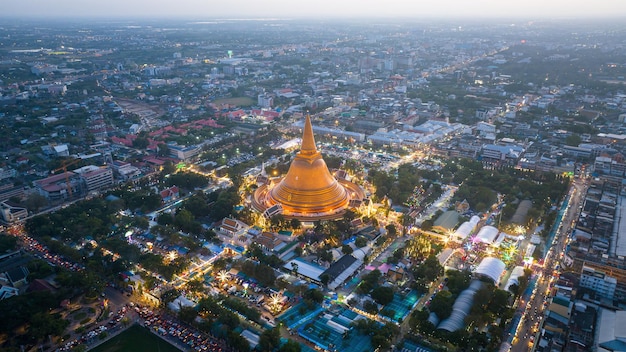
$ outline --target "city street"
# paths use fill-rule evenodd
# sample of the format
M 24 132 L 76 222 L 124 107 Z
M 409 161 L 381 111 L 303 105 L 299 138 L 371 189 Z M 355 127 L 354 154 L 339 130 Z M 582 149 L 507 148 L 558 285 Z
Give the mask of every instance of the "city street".
M 575 179 L 570 191 L 571 197 L 567 210 L 562 219 L 556 219 L 561 222 L 553 241 L 546 254 L 543 266 L 543 271 L 536 272 L 537 278 L 537 282 L 532 294 L 529 302 L 520 302 L 520 307 L 517 309 L 522 312 L 522 317 L 512 344 L 511 351 L 516 352 L 530 351 L 541 330 L 541 323 L 543 318 L 543 314 L 549 300 L 549 295 L 551 284 L 557 280 L 554 275 L 554 270 L 565 250 L 566 240 L 571 232 L 573 224 L 579 213 L 579 207 L 586 191 L 586 184 L 584 179 Z

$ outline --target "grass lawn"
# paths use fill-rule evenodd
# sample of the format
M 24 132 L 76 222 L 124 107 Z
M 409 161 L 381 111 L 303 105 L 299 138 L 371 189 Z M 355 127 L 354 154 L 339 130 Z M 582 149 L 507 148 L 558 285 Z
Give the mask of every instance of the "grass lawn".
M 254 104 L 255 102 L 254 100 L 248 97 L 235 97 L 231 98 L 228 98 L 218 99 L 212 102 L 218 106 L 221 104 L 228 104 L 238 106 L 250 106 Z
M 171 352 L 179 352 L 179 349 L 171 345 L 152 333 L 148 331 L 148 329 L 135 324 L 127 330 L 109 340 L 109 341 L 90 351 L 99 352 L 112 352 L 135 351 L 148 351 Z
M 73 318 L 75 320 L 80 320 L 84 319 L 87 315 L 87 313 L 83 311 L 78 311 L 80 312 L 74 313 Z

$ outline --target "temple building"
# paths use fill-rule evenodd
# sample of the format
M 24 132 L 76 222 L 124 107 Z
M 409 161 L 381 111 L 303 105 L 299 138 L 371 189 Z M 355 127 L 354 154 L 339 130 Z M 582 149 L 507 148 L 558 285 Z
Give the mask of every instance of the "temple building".
M 365 194 L 359 186 L 342 178 L 336 178 L 329 170 L 321 154 L 316 147 L 310 117 L 306 116 L 301 149 L 293 160 L 285 177 L 269 180 L 268 184 L 261 185 L 254 194 L 253 207 L 267 217 L 280 214 L 288 218 L 297 218 L 305 221 L 310 220 L 333 219 L 342 217 L 347 208 L 359 206 L 363 199 Z

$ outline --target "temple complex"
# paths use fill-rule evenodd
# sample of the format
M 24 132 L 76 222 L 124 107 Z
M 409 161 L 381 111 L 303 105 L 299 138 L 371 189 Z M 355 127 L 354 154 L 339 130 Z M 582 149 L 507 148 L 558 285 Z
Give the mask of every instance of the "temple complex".
M 347 208 L 359 205 L 364 197 L 364 191 L 357 185 L 344 179 L 338 179 L 331 174 L 321 154 L 316 147 L 310 117 L 306 116 L 302 140 L 301 149 L 293 160 L 285 177 L 270 180 L 268 184 L 261 185 L 254 194 L 253 207 L 267 217 L 280 213 L 289 218 L 297 218 L 301 220 L 335 219 L 341 217 Z

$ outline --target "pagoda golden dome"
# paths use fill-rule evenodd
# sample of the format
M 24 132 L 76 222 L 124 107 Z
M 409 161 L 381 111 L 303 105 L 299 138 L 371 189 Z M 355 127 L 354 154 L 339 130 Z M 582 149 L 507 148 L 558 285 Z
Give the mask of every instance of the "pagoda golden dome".
M 279 203 L 283 206 L 283 213 L 299 213 L 326 212 L 347 207 L 348 197 L 346 191 L 330 172 L 315 144 L 310 117 L 306 116 L 301 150 L 292 162 L 286 176 L 269 192 L 270 202 L 274 204 Z
M 316 147 L 310 118 L 308 115 L 305 121 L 301 149 L 294 158 L 286 175 L 273 187 L 260 187 L 255 194 L 256 209 L 263 211 L 280 204 L 282 214 L 287 217 L 294 217 L 303 219 L 312 218 L 333 218 L 341 216 L 349 204 L 354 195 L 362 199 L 363 193 L 358 186 L 346 181 L 339 182 L 330 172 L 321 154 Z

